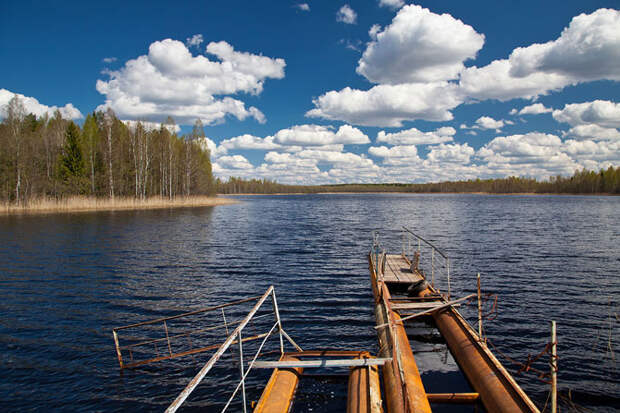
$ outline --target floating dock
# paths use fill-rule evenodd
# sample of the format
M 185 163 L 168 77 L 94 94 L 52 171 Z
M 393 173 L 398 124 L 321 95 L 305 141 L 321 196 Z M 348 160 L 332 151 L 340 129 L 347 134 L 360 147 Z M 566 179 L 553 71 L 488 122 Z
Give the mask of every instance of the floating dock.
M 228 350 L 235 347 L 240 380 L 221 412 L 237 405 L 245 413 L 250 409 L 257 413 L 286 413 L 292 410 L 300 381 L 306 371 L 313 369 L 347 369 L 347 413 L 430 413 L 435 404 L 458 404 L 475 405 L 477 409 L 491 413 L 518 412 L 540 412 L 489 349 L 482 335 L 480 289 L 478 284 L 478 306 L 479 328 L 477 333 L 456 309 L 461 303 L 476 298 L 476 293 L 456 299 L 451 297 L 450 262 L 446 255 L 425 239 L 404 227 L 401 254 L 388 254 L 380 245 L 376 235 L 368 259 L 379 350 L 376 356 L 365 350 L 303 350 L 284 330 L 273 285 L 262 295 L 172 316 L 115 328 L 113 334 L 117 357 L 121 370 L 174 358 L 215 350 L 208 361 L 166 410 L 171 413 L 176 411 Z M 435 393 L 428 393 L 414 354 L 417 342 L 408 335 L 408 326 L 420 320 L 436 329 L 472 390 Z M 246 378 L 253 369 L 272 369 L 271 375 L 257 402 L 246 400 Z M 254 304 L 244 318 L 232 320 L 230 315 L 239 305 Z M 253 355 L 243 354 L 249 344 L 261 340 Z M 259 318 L 266 331 L 257 333 L 253 325 Z M 271 337 L 277 350 L 265 351 L 265 345 Z M 132 331 L 147 328 L 148 336 L 141 338 Z M 202 325 L 207 316 L 215 325 Z M 238 405 L 231 404 L 240 397 L 241 401 Z M 201 317 L 201 325 L 197 325 L 196 317 Z M 174 323 L 178 324 L 182 330 L 175 330 Z M 124 345 L 119 344 L 122 332 Z M 286 352 L 285 344 L 293 349 Z M 253 333 L 247 335 L 248 325 Z M 221 344 L 209 343 L 207 338 Z M 224 332 L 225 342 L 220 342 Z
M 469 296 L 456 300 L 450 298 L 449 259 L 430 243 L 409 230 L 405 229 L 402 252 L 398 255 L 391 255 L 382 250 L 377 237 L 368 257 L 371 281 L 375 303 L 376 327 L 381 350 L 379 357 L 391 356 L 391 361 L 383 367 L 387 413 L 416 412 L 431 412 L 431 403 L 481 403 L 487 412 L 540 412 L 534 404 L 490 351 L 483 338 L 479 336 L 454 307 L 460 302 L 473 298 Z M 405 327 L 406 321 L 420 317 L 432 317 L 433 323 L 440 332 L 450 351 L 475 393 L 427 394 L 420 375 Z M 430 249 L 431 261 L 425 273 L 420 264 L 420 248 L 423 243 Z M 434 286 L 436 278 L 445 277 L 448 293 L 444 294 Z

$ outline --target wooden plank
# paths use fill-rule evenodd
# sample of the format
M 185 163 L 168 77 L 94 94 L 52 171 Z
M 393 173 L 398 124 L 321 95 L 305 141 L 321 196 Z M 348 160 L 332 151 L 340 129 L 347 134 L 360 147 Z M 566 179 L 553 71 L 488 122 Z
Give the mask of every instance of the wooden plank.
M 413 283 L 422 280 L 422 277 L 418 274 L 411 273 L 409 266 L 402 256 L 398 255 L 386 255 L 386 263 L 384 277 L 384 281 L 394 283 Z
M 334 367 L 359 367 L 381 365 L 392 360 L 391 358 L 368 358 L 366 359 L 327 359 L 307 360 L 299 361 L 295 360 L 275 361 L 256 361 L 254 364 L 254 368 L 309 368 Z
M 421 303 L 392 303 L 390 307 L 394 310 L 402 310 L 417 309 L 421 310 L 426 309 L 430 309 L 435 308 L 438 304 L 441 305 L 441 302 L 437 303 L 429 302 L 425 302 Z

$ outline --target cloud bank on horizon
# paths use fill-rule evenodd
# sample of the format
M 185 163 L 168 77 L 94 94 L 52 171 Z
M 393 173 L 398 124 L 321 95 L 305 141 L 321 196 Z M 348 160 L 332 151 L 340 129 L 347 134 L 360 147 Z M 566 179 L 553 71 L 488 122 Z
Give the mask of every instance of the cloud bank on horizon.
M 450 13 L 437 14 L 427 8 L 399 0 L 379 0 L 376 6 L 395 13 L 388 25 L 371 24 L 356 66 L 351 68 L 350 76 L 360 76 L 370 84 L 366 89 L 343 83 L 338 90 L 326 90 L 308 101 L 309 109 L 300 112 L 301 119 L 292 119 L 288 127 L 275 127 L 270 134 L 259 135 L 251 132 L 217 139 L 205 138 L 202 143 L 211 150 L 214 174 L 223 177 L 265 178 L 293 184 L 315 184 L 356 182 L 416 182 L 524 175 L 542 178 L 557 174 L 568 175 L 581 168 L 597 169 L 620 164 L 620 103 L 607 100 L 574 101 L 555 108 L 537 101 L 543 97 L 560 93 L 568 87 L 599 81 L 620 82 L 620 10 L 602 9 L 573 16 L 556 39 L 517 48 L 479 67 L 475 62 L 489 37 Z M 112 108 L 122 120 L 160 122 L 170 115 L 181 125 L 191 125 L 198 118 L 206 125 L 220 125 L 232 119 L 269 126 L 269 118 L 260 107 L 247 104 L 248 97 L 257 98 L 272 84 L 285 79 L 286 57 L 271 57 L 239 50 L 225 40 L 207 42 L 201 33 L 182 41 L 169 38 L 152 42 L 146 54 L 125 61 L 117 70 L 104 70 L 104 78 L 96 80 L 96 90 L 106 99 L 97 109 Z M 486 102 L 511 102 L 513 108 L 500 117 L 483 114 L 461 119 L 456 111 Z M 82 113 L 69 102 L 62 107 L 47 106 L 20 94 L 28 111 L 40 116 L 59 110 L 65 118 L 82 119 Z M 336 23 L 344 27 L 362 24 L 361 16 L 348 3 L 335 8 Z M 521 130 L 517 128 L 546 115 L 556 125 L 554 130 Z M 492 133 L 492 139 L 475 146 L 466 137 Z M 308 3 L 298 3 L 292 6 L 306 16 L 316 11 Z M 0 108 L 15 94 L 0 88 Z M 105 63 L 114 63 L 117 58 L 104 58 Z

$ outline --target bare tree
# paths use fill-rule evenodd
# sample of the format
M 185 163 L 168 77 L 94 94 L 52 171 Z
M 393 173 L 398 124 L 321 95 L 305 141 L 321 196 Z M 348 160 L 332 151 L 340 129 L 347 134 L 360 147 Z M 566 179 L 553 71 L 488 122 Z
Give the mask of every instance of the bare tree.
M 111 108 L 108 107 L 105 113 L 104 118 L 105 127 L 107 128 L 108 159 L 109 185 L 109 195 L 111 199 L 114 199 L 114 184 L 112 164 L 112 128 L 115 119 L 115 115 Z
M 21 157 L 22 141 L 22 132 L 23 122 L 26 115 L 26 110 L 20 98 L 16 95 L 14 95 L 9 102 L 7 106 L 7 118 L 6 120 L 9 126 L 14 146 L 15 156 L 15 168 L 16 178 L 15 191 L 16 203 L 20 205 L 20 192 L 22 184 L 22 161 Z

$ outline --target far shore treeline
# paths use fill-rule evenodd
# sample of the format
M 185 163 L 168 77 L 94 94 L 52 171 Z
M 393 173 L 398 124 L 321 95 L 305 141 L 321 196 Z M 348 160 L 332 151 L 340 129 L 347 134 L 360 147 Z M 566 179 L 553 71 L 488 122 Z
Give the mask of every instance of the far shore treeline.
M 204 133 L 201 122 L 197 121 L 191 134 L 179 137 L 174 131 L 174 121 L 170 117 L 166 123 L 150 129 L 140 121 L 128 125 L 117 118 L 112 110 L 95 112 L 87 116 L 81 128 L 73 122 L 63 118 L 59 110 L 52 116 L 37 117 L 26 113 L 25 107 L 18 97 L 14 97 L 7 105 L 5 118 L 0 124 L 0 201 L 25 206 L 32 200 L 46 198 L 59 200 L 76 195 L 105 198 L 132 197 L 143 199 L 156 196 L 171 199 L 182 196 L 205 195 L 215 195 L 215 189 L 209 152 L 204 143 Z
M 284 185 L 273 181 L 252 179 L 248 180 L 232 177 L 225 182 L 218 179 L 216 183 L 217 193 L 225 194 L 319 193 L 334 192 L 346 193 L 359 192 L 390 192 L 413 193 L 487 193 L 504 194 L 527 193 L 552 194 L 605 194 L 616 195 L 620 194 L 620 167 L 611 167 L 607 169 L 602 169 L 598 172 L 585 170 L 575 172 L 573 176 L 567 177 L 558 176 L 542 181 L 531 178 L 512 177 L 496 179 L 478 179 L 474 180 L 416 184 L 391 183 L 381 184 L 350 184 L 309 186 L 295 185 Z
M 131 197 L 142 200 L 154 197 L 172 200 L 183 197 L 223 194 L 253 193 L 258 194 L 289 193 L 350 192 L 459 193 L 506 193 L 620 194 L 620 167 L 610 167 L 599 171 L 577 170 L 572 177 L 558 176 L 542 181 L 530 178 L 510 177 L 506 178 L 417 184 L 400 183 L 321 185 L 310 186 L 281 184 L 271 180 L 232 178 L 225 180 L 213 178 L 211 161 L 202 124 L 198 119 L 189 135 L 177 136 L 173 119 L 169 117 L 166 122 L 156 127 L 140 122 L 125 123 L 117 118 L 112 110 L 89 114 L 81 127 L 70 120 L 64 119 L 58 110 L 53 116 L 38 117 L 27 113 L 23 104 L 17 96 L 6 106 L 5 117 L 0 124 L 0 203 L 27 207 L 30 201 L 48 199 L 60 201 L 75 196 L 110 199 Z

